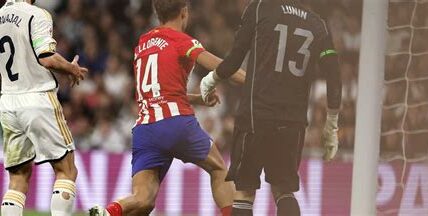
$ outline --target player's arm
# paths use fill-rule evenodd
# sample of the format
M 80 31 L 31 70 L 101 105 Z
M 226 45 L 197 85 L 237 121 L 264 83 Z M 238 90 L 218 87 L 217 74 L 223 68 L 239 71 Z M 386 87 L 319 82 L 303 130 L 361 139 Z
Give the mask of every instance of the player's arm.
M 222 62 L 223 60 L 220 58 L 207 51 L 203 51 L 198 57 L 197 59 L 197 63 L 201 65 L 208 70 L 211 71 L 215 70 Z M 238 67 L 238 68 L 235 72 L 230 78 L 233 82 L 240 84 L 244 84 L 246 72 Z
M 204 103 L 202 99 L 201 95 L 195 94 L 187 94 L 188 102 L 189 100 L 190 104 L 195 105 L 199 105 Z
M 211 71 L 218 67 L 223 60 L 220 58 L 205 50 L 201 43 L 195 39 L 191 40 L 186 39 L 178 46 L 178 51 L 182 57 L 184 56 L 196 62 L 205 68 Z M 238 67 L 236 75 L 234 75 L 231 80 L 239 84 L 243 84 L 245 81 L 245 71 L 241 70 Z
M 340 73 L 338 57 L 336 54 L 330 54 L 330 56 L 325 56 L 321 58 L 323 58 L 320 62 L 320 68 L 325 74 L 326 78 L 327 92 L 327 96 L 328 112 L 336 114 L 340 111 L 342 96 L 342 86 L 341 73 Z M 327 50 L 327 52 L 336 52 L 333 50 Z
M 326 36 L 324 40 L 321 41 L 321 51 L 319 57 L 319 62 L 320 70 L 325 74 L 327 87 L 327 100 L 328 108 L 326 121 L 323 132 L 322 137 L 322 143 L 325 150 L 324 159 L 328 161 L 334 158 L 337 152 L 338 148 L 338 125 L 339 113 L 341 105 L 342 95 L 342 84 L 341 75 L 339 67 L 339 62 L 337 53 L 335 50 L 330 36 Z
M 235 40 L 232 49 L 223 62 L 221 62 L 217 68 L 202 79 L 201 84 L 201 93 L 204 98 L 212 91 L 219 82 L 223 80 L 228 79 L 233 76 L 236 78 L 244 80 L 245 78 L 240 74 L 235 75 L 239 69 L 247 53 L 250 49 L 254 36 L 256 25 L 256 10 L 258 2 L 256 1 L 252 1 L 244 13 L 242 18 L 242 22 L 240 27 L 235 36 Z
M 211 54 L 204 49 L 202 45 L 196 39 L 190 40 L 187 38 L 181 42 L 181 43 L 178 47 L 178 51 L 180 55 L 190 59 L 197 62 L 201 59 L 207 59 L 203 63 L 203 67 L 213 67 L 217 65 L 221 62 L 221 59 Z M 220 102 L 218 95 L 213 91 L 211 91 L 204 102 L 202 95 L 192 94 L 188 94 L 187 97 L 188 101 L 193 105 L 215 106 L 216 104 Z M 209 56 L 206 58 L 201 56 Z
M 206 104 L 203 99 L 201 94 L 187 94 L 188 101 L 193 105 L 210 106 L 210 107 L 214 106 L 218 103 L 220 103 L 220 100 L 218 95 L 217 95 L 214 90 L 211 94 L 209 99 Z
M 65 74 L 70 75 L 74 84 L 83 79 L 84 74 L 88 71 L 86 68 L 83 68 L 78 65 L 78 56 L 76 56 L 72 62 L 69 62 L 59 54 L 56 51 L 56 42 L 53 38 L 53 22 L 50 14 L 44 10 L 39 12 L 41 13 L 35 15 L 31 23 L 31 32 L 32 43 L 33 49 L 41 65 L 50 70 L 61 73 Z
M 81 80 L 84 78 L 84 74 L 88 72 L 88 69 L 79 66 L 78 63 L 79 56 L 75 57 L 72 62 L 68 62 L 64 57 L 57 53 L 52 53 L 51 55 L 44 57 L 39 57 L 39 60 L 41 64 L 42 65 L 46 68 L 55 72 L 62 73 L 62 74 L 71 75 L 75 77 L 79 80 Z

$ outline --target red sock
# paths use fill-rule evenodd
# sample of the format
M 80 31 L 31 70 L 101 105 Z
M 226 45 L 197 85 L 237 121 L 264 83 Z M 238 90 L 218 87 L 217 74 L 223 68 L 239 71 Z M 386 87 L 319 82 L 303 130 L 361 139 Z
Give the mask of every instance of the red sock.
M 232 206 L 228 206 L 221 209 L 222 216 L 231 216 L 232 212 Z
M 112 216 L 122 216 L 122 208 L 120 204 L 116 202 L 114 202 L 110 204 L 106 207 L 106 209 L 110 214 Z

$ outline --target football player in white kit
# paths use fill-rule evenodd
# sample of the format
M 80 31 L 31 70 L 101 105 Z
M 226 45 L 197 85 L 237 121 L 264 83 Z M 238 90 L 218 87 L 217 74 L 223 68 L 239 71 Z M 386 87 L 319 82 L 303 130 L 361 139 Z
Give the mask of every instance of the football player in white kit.
M 49 13 L 43 9 L 32 5 L 35 0 L 7 0 L 6 4 L 0 9 L 0 65 L 1 81 L 0 116 L 4 139 L 4 164 L 10 175 L 10 181 L 8 190 L 4 195 L 1 207 L 1 216 L 22 216 L 29 184 L 33 162 L 37 164 L 49 162 L 52 166 L 56 176 L 51 203 L 51 215 L 56 216 L 68 216 L 72 215 L 76 191 L 75 181 L 77 176 L 77 170 L 74 163 L 74 143 L 62 112 L 62 108 L 56 96 L 58 85 L 54 76 L 49 70 L 68 75 L 73 84 L 78 84 L 88 69 L 78 66 L 78 56 L 70 63 L 56 52 L 56 41 L 52 38 L 53 22 Z

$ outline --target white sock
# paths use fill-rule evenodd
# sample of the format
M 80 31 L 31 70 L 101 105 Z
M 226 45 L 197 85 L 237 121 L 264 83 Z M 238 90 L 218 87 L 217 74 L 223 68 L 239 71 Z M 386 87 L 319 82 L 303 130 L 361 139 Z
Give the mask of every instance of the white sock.
M 1 215 L 4 216 L 22 216 L 23 214 L 23 209 L 25 204 L 26 196 L 26 195 L 18 191 L 12 190 L 8 190 L 4 195 L 1 207 Z
M 69 180 L 64 180 L 60 179 L 62 180 L 56 180 L 56 181 L 54 185 L 53 193 L 51 203 L 51 215 L 54 216 L 71 216 L 73 212 L 73 207 L 76 194 L 76 186 L 74 182 Z

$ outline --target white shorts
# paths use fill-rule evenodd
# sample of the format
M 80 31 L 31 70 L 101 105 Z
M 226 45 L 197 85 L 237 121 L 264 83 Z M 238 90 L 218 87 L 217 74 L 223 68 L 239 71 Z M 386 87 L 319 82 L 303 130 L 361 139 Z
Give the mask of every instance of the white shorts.
M 71 133 L 67 125 L 59 102 L 56 95 L 56 91 L 31 93 L 13 95 L 2 95 L 0 99 L 0 119 L 3 131 L 4 164 L 6 169 L 18 166 L 34 160 L 36 164 L 58 160 L 66 156 L 68 152 L 72 151 L 75 149 Z

